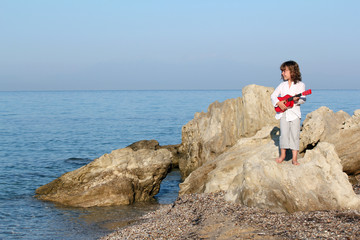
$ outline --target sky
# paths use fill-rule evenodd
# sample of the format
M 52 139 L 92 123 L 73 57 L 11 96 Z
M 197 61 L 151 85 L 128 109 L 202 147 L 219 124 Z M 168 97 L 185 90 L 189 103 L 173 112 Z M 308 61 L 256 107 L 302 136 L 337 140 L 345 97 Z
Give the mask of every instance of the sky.
M 280 67 L 281 63 L 288 60 L 295 60 L 299 65 L 306 88 L 319 89 L 360 89 L 360 0 L 301 0 L 296 1 L 264 0 L 169 0 L 165 1 L 155 0 L 63 0 L 59 1 L 39 0 L 0 0 L 0 91 L 85 90 L 187 90 L 240 89 L 247 85 L 252 84 L 275 87 L 281 82 Z

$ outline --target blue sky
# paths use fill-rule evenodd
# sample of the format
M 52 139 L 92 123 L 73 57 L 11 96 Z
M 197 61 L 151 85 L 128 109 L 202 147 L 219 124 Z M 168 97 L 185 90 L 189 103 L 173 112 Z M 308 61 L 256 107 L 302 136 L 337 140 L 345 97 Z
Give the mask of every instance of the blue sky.
M 154 1 L 68 0 L 57 1 L 39 0 L 0 0 L 0 91 L 27 90 L 102 90 L 157 89 L 240 89 L 249 84 L 255 84 L 276 87 L 280 81 L 280 63 L 290 59 L 298 62 L 307 88 L 320 89 L 360 89 L 360 79 L 358 71 L 360 67 L 360 1 L 354 0 L 337 1 L 333 0 L 272 1 L 266 0 L 243 1 L 239 0 L 181 0 Z

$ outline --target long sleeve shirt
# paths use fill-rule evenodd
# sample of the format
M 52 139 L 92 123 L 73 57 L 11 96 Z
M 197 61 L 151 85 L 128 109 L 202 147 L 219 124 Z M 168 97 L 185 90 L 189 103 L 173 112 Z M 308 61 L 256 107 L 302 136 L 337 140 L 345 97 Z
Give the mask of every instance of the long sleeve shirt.
M 297 94 L 302 93 L 305 91 L 305 84 L 301 81 L 296 84 L 292 82 L 290 87 L 288 81 L 284 81 L 275 89 L 271 96 L 271 100 L 274 107 L 277 107 L 277 104 L 279 101 L 278 97 L 284 97 L 285 95 L 289 95 L 293 96 Z M 279 119 L 284 115 L 282 114 L 286 114 L 286 120 L 288 121 L 292 121 L 296 119 L 296 118 L 300 118 L 301 120 L 301 115 L 300 104 L 302 104 L 306 101 L 306 97 L 305 96 L 301 96 L 298 102 L 294 104 L 293 108 L 289 108 L 284 112 L 276 113 L 275 118 Z

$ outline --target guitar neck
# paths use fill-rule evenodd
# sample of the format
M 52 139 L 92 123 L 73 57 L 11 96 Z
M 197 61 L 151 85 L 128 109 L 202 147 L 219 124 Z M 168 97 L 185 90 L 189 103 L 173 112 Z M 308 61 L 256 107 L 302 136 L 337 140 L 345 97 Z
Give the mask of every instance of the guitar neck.
M 301 97 L 302 93 L 298 93 L 300 94 L 297 94 L 289 98 L 288 101 L 292 101 L 293 99 L 293 98 L 297 97 Z

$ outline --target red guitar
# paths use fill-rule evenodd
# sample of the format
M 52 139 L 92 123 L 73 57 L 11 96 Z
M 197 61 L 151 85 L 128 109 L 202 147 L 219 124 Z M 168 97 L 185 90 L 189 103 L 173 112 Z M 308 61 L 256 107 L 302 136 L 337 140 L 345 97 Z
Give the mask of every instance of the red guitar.
M 285 100 L 285 104 L 287 108 L 292 108 L 294 104 L 294 102 L 293 98 L 295 97 L 299 97 L 303 95 L 304 96 L 308 95 L 312 93 L 311 89 L 310 89 L 308 90 L 307 90 L 302 93 L 297 94 L 293 96 L 287 95 L 286 95 L 283 97 L 278 97 L 279 101 L 281 101 Z M 275 106 L 275 111 L 278 112 L 284 112 L 278 105 L 276 108 Z

